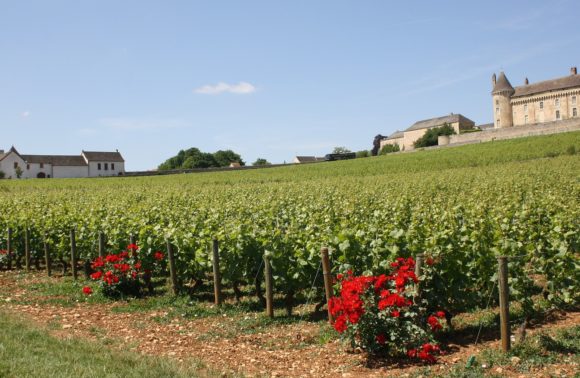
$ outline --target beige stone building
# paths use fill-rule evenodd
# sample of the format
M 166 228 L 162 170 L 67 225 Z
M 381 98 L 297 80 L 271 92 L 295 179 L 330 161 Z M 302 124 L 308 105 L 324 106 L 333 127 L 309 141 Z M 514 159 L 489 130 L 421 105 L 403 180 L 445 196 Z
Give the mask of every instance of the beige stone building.
M 451 113 L 450 115 L 419 121 L 415 123 L 404 131 L 397 131 L 388 137 L 381 140 L 380 145 L 381 150 L 385 145 L 392 144 L 398 144 L 401 150 L 410 150 L 414 149 L 414 142 L 423 136 L 427 130 L 440 127 L 446 124 L 451 125 L 457 134 L 465 130 L 472 129 L 475 125 L 473 121 L 460 114 L 455 114 Z
M 493 104 L 494 124 L 495 129 L 534 124 L 538 124 L 563 120 L 579 117 L 580 100 L 580 77 L 577 73 L 577 67 L 572 67 L 568 76 L 553 79 L 530 84 L 526 77 L 522 86 L 513 87 L 502 71 L 496 79 L 495 73 L 492 77 L 493 88 L 492 93 Z

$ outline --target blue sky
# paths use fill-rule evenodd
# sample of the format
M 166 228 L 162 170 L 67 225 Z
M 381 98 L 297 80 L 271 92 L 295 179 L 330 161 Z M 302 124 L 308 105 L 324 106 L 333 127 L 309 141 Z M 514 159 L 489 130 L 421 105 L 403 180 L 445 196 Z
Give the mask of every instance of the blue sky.
M 153 168 L 182 149 L 194 147 L 211 152 L 220 149 L 233 149 L 251 164 L 258 156 L 273 162 L 291 161 L 294 155 L 323 155 L 339 145 L 355 150 L 370 149 L 376 133 L 385 135 L 423 119 L 459 112 L 478 123 L 492 122 L 491 75 L 503 68 L 513 85 L 521 85 L 526 77 L 532 82 L 568 75 L 571 66 L 580 66 L 579 1 L 558 1 L 340 1 L 295 0 L 291 1 L 2 1 L 0 16 L 0 149 L 14 145 L 24 154 L 77 154 L 82 150 L 120 150 L 125 157 L 127 171 Z

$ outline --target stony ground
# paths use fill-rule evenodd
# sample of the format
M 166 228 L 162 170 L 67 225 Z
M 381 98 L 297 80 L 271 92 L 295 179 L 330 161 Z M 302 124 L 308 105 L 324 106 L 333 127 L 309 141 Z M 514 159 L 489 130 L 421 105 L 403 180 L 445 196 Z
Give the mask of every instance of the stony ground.
M 443 374 L 455 364 L 465 364 L 469 356 L 488 348 L 499 348 L 499 343 L 495 336 L 484 337 L 484 341 L 475 346 L 467 337 L 450 340 L 447 354 L 426 372 L 423 365 L 404 365 L 393 361 L 369 360 L 363 353 L 349 352 L 322 321 L 303 321 L 262 324 L 263 314 L 254 312 L 243 312 L 195 318 L 179 316 L 159 308 L 127 312 L 118 310 L 121 305 L 113 303 L 87 303 L 82 301 L 64 304 L 59 302 L 59 295 L 41 296 L 27 288 L 35 284 L 62 280 L 58 277 L 46 278 L 40 272 L 25 275 L 14 272 L 0 272 L 0 308 L 46 327 L 59 337 L 80 337 L 103 341 L 114 347 L 131 349 L 146 354 L 166 356 L 184 363 L 190 363 L 192 359 L 212 370 L 228 375 L 271 376 L 298 377 L 302 376 L 333 377 L 414 376 L 418 374 Z M 529 335 L 546 328 L 554 329 L 580 323 L 580 313 L 567 313 L 529 331 Z M 533 372 L 531 376 L 573 376 L 578 366 L 563 364 Z M 502 376 L 524 376 L 508 366 L 491 369 L 490 373 Z

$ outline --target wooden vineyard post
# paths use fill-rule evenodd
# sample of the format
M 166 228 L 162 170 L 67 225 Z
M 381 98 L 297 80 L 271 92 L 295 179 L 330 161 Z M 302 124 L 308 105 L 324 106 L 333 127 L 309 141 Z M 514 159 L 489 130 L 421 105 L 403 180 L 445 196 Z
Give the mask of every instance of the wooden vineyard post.
M 48 276 L 51 276 L 51 260 L 50 256 L 49 245 L 47 240 L 47 236 L 45 233 L 44 240 L 44 249 L 45 257 L 46 271 Z
M 510 350 L 510 344 L 509 311 L 509 297 L 508 274 L 507 256 L 498 257 L 498 272 L 499 288 L 500 310 L 500 326 L 502 346 L 502 350 L 506 352 Z
M 28 273 L 30 270 L 30 232 L 28 228 L 26 228 L 25 231 L 24 236 L 25 256 L 25 268 Z
M 172 287 L 174 294 L 177 295 L 179 290 L 177 278 L 176 268 L 174 256 L 173 251 L 173 247 L 170 241 L 168 240 L 166 241 L 167 247 L 167 252 L 169 263 L 169 268 Z
M 77 258 L 76 241 L 75 232 L 74 228 L 70 230 L 71 255 L 71 268 L 74 281 L 75 280 L 77 280 Z
M 329 323 L 333 324 L 333 319 L 329 303 L 333 295 L 331 271 L 331 267 L 329 257 L 329 252 L 327 247 L 321 247 L 321 253 L 323 272 L 324 283 L 327 305 L 328 319 Z
M 105 234 L 101 231 L 98 236 L 98 254 L 100 258 L 104 257 L 105 251 Z
M 274 318 L 273 295 L 273 279 L 271 266 L 269 258 L 266 254 L 263 258 L 264 262 L 265 269 L 264 269 L 266 292 L 266 312 L 268 317 Z
M 221 276 L 219 266 L 219 245 L 217 239 L 213 239 L 213 265 L 214 287 L 214 291 L 215 303 L 218 307 L 222 304 L 221 281 Z
M 12 228 L 8 228 L 7 243 L 7 270 L 11 270 L 12 268 Z
M 424 254 L 420 253 L 421 254 L 417 254 L 415 262 L 415 274 L 418 279 L 421 276 L 424 257 Z M 415 304 L 419 300 L 421 292 L 420 282 L 419 281 L 416 285 L 416 294 L 414 300 Z

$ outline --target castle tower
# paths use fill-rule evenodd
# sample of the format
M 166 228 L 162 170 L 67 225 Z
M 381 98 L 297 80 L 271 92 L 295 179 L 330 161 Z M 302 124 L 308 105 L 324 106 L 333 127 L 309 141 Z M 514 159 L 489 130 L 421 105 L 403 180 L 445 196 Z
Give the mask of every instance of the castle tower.
M 495 73 L 492 77 L 493 88 L 492 92 L 493 106 L 494 128 L 504 128 L 513 126 L 513 117 L 511 101 L 511 96 L 516 92 L 503 72 L 500 72 L 499 77 L 496 81 Z

